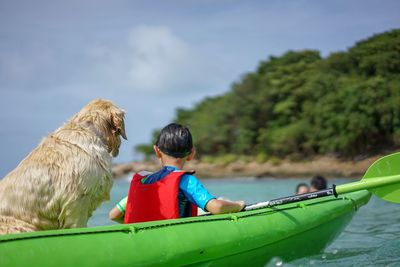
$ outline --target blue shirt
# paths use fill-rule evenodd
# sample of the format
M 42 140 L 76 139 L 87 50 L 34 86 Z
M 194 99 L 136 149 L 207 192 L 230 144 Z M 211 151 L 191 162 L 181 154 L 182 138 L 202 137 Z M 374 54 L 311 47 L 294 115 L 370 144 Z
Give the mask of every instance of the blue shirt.
M 181 177 L 179 185 L 179 189 L 178 198 L 179 203 L 180 217 L 185 217 L 190 216 L 190 207 L 187 202 L 193 203 L 197 206 L 206 211 L 205 207 L 208 202 L 215 197 L 209 193 L 195 176 L 190 174 L 186 174 Z M 164 166 L 162 169 L 146 177 L 142 181 L 143 183 L 148 184 L 158 181 L 166 176 L 170 173 L 174 171 L 179 169 L 173 166 Z

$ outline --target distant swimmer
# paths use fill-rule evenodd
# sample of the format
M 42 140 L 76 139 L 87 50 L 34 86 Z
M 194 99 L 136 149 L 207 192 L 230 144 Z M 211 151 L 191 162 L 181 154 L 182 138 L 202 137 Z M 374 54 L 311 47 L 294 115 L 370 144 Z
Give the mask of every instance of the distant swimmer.
M 310 192 L 315 192 L 315 191 L 327 189 L 327 182 L 326 178 L 320 175 L 315 175 L 311 180 L 310 184 L 311 184 L 310 188 Z
M 302 194 L 310 192 L 309 191 L 309 186 L 305 183 L 299 183 L 296 187 L 296 192 L 294 193 L 298 194 Z

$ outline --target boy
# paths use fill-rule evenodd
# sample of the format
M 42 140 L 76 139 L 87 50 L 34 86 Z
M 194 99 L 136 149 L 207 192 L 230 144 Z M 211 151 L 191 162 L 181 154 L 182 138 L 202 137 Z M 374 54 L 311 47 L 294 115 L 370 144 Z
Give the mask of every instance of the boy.
M 152 174 L 144 172 L 140 172 L 134 175 L 132 180 L 127 199 L 123 199 L 110 211 L 109 215 L 110 219 L 118 221 L 124 217 L 124 223 L 129 223 L 197 216 L 197 207 L 214 214 L 237 212 L 243 210 L 245 204 L 242 200 L 233 202 L 217 199 L 209 193 L 191 172 L 182 171 L 184 164 L 195 156 L 195 150 L 192 143 L 192 137 L 189 129 L 179 124 L 172 123 L 163 128 L 154 146 L 154 151 L 162 166 L 162 169 Z

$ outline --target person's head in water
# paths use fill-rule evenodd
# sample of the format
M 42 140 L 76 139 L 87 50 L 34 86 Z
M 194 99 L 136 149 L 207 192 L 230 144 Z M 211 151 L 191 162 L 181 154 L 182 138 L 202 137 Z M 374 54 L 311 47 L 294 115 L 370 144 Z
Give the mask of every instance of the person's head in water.
M 176 123 L 170 123 L 162 129 L 156 141 L 155 146 L 163 153 L 171 157 L 176 158 L 184 158 L 191 154 L 193 150 L 193 145 L 192 136 L 188 128 Z
M 301 194 L 308 193 L 309 191 L 309 186 L 305 183 L 299 183 L 296 187 L 296 194 Z
M 322 176 L 320 175 L 316 175 L 311 179 L 311 183 L 310 192 L 314 192 L 315 191 L 327 189 L 327 183 L 326 179 Z

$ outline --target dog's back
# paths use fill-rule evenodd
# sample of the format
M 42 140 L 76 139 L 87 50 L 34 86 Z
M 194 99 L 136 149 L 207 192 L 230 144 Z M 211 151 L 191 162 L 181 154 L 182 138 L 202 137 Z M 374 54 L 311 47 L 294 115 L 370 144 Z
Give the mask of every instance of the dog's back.
M 81 227 L 85 227 L 88 219 L 101 202 L 108 199 L 112 184 L 110 168 L 112 156 L 109 147 L 93 127 L 86 127 L 72 120 L 44 139 L 16 168 L 0 181 L 0 234 L 16 232 Z

